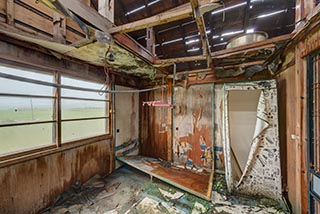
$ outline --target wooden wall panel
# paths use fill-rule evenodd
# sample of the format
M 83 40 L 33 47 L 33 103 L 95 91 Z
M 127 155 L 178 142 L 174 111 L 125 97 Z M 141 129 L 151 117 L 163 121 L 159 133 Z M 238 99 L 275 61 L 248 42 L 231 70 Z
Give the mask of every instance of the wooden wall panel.
M 168 111 L 171 111 L 171 109 L 167 107 L 156 107 L 142 106 L 143 101 L 160 101 L 162 98 L 160 90 L 140 94 L 140 132 L 141 150 L 141 154 L 147 156 L 156 158 L 160 158 L 164 160 L 170 160 L 170 152 L 167 152 L 172 149 L 169 148 L 171 144 L 168 139 L 168 135 L 170 135 L 171 127 L 168 123 Z M 165 94 L 165 100 L 170 99 L 166 92 Z
M 33 27 L 49 34 L 53 34 L 53 22 L 40 16 L 37 14 L 31 12 L 27 9 L 17 4 L 15 4 L 15 20 L 17 20 L 24 23 L 29 25 Z M 27 16 L 25 15 L 28 14 Z
M 0 168 L 0 213 L 4 214 L 21 213 L 28 213 L 30 214 L 37 213 L 51 204 L 59 194 L 67 190 L 77 181 L 85 182 L 91 177 L 97 174 L 104 176 L 109 172 L 110 154 L 110 141 L 107 140 L 75 148 L 14 165 L 8 167 Z

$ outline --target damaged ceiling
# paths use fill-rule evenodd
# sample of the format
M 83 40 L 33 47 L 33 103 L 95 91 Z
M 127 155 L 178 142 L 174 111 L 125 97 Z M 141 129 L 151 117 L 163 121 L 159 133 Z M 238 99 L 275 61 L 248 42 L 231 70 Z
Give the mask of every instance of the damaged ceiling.
M 89 9 L 83 4 L 78 11 L 70 9 L 74 0 L 70 1 L 61 0 L 57 1 L 41 0 L 45 5 L 61 14 L 69 17 L 76 22 L 86 37 L 73 44 L 60 44 L 32 38 L 1 30 L 2 34 L 46 48 L 55 56 L 59 57 L 68 56 L 98 66 L 115 68 L 120 73 L 131 74 L 144 79 L 154 79 L 161 74 L 173 75 L 173 64 L 176 63 L 177 78 L 182 79 L 194 75 L 201 79 L 205 78 L 207 74 L 214 74 L 218 78 L 234 77 L 243 75 L 249 78 L 260 72 L 275 73 L 282 61 L 278 54 L 282 48 L 291 37 L 290 33 L 294 28 L 295 2 L 286 0 L 249 0 L 245 1 L 233 0 L 226 1 L 208 0 L 155 0 L 121 0 L 115 1 L 115 25 L 97 13 L 96 1 L 90 3 L 90 14 L 94 13 L 91 20 L 85 20 L 80 12 Z M 265 34 L 267 40 L 257 42 L 253 45 L 248 44 L 244 46 L 226 49 L 226 47 L 233 38 L 243 35 L 250 35 L 255 34 Z M 111 39 L 110 32 L 114 38 L 122 33 L 127 32 L 133 39 L 131 46 L 138 47 L 146 53 L 150 55 L 146 58 L 143 54 L 135 52 L 123 42 Z M 152 52 L 148 46 L 146 36 L 146 27 L 153 26 L 154 38 L 154 56 L 144 49 L 148 48 Z M 108 41 L 99 41 L 95 32 L 100 32 L 108 36 Z M 150 19 L 154 19 L 153 23 L 149 23 Z

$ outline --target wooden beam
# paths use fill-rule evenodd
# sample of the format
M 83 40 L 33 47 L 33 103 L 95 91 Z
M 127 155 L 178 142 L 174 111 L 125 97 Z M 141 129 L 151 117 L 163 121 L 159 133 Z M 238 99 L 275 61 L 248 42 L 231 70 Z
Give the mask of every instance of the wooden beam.
M 155 39 L 155 35 L 153 27 L 150 27 L 146 29 L 146 47 L 149 52 L 154 56 L 156 55 L 155 42 L 156 44 Z
M 109 20 L 98 13 L 92 8 L 82 2 L 80 2 L 76 0 L 55 0 L 59 2 L 65 7 L 81 18 L 95 27 L 100 30 L 106 32 L 110 31 L 109 30 L 113 25 Z
M 7 0 L 6 3 L 6 18 L 7 24 L 12 25 L 14 25 L 14 0 Z
M 294 34 L 288 34 L 284 35 L 261 41 L 252 43 L 245 45 L 233 48 L 221 50 L 221 51 L 214 52 L 210 55 L 213 57 L 220 56 L 226 54 L 235 52 L 240 51 L 248 50 L 254 48 L 276 43 L 283 41 L 288 40 L 292 38 Z
M 266 48 L 275 48 L 275 43 L 276 43 L 288 40 L 292 38 L 294 34 L 287 34 L 280 36 L 276 37 L 262 41 L 253 43 L 246 45 L 240 46 L 235 48 L 225 49 L 220 51 L 214 52 L 211 55 L 212 58 L 222 58 L 227 57 L 238 54 L 255 50 Z M 206 60 L 206 56 L 200 55 L 196 56 L 184 57 L 165 59 L 159 59 L 154 61 L 154 63 L 159 65 L 159 67 L 164 67 L 172 65 L 173 63 L 177 63 L 188 62 L 193 61 Z
M 202 47 L 203 55 L 206 56 L 207 56 L 207 67 L 209 67 L 212 65 L 212 61 L 211 56 L 210 47 L 208 39 L 206 32 L 206 29 L 204 19 L 201 13 L 200 12 L 200 5 L 199 0 L 190 0 L 191 5 L 194 15 L 195 20 L 200 34 L 200 38 L 202 43 Z
M 109 33 L 123 33 L 135 31 L 163 24 L 187 18 L 193 16 L 193 12 L 190 3 L 188 3 L 159 14 L 140 20 L 122 25 L 120 26 L 114 27 L 110 29 Z M 221 5 L 215 0 L 202 0 L 199 5 L 200 11 L 207 12 L 206 8 L 210 8 L 209 7 L 213 9 L 218 7 Z
M 169 66 L 175 63 L 189 62 L 194 61 L 206 60 L 206 56 L 200 55 L 196 56 L 181 57 L 175 58 L 163 59 L 159 59 L 155 60 L 155 64 L 162 65 L 164 67 Z

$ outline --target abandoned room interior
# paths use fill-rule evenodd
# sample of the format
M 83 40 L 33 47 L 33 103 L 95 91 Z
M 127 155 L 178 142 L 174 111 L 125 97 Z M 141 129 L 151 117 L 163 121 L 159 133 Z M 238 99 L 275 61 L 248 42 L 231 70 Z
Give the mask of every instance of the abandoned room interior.
M 123 214 L 148 213 L 200 214 L 205 213 L 320 213 L 320 1 L 316 0 L 0 0 L 0 214 L 70 213 Z

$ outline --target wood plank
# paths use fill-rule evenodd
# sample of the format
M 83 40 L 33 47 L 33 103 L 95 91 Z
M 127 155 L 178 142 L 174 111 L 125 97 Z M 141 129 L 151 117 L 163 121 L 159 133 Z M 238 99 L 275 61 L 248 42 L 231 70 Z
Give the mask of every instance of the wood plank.
M 119 45 L 134 52 L 135 54 L 145 59 L 150 62 L 154 62 L 154 58 L 150 52 L 140 44 L 136 41 L 127 35 L 125 34 L 116 34 L 113 36 L 116 41 L 118 41 Z
M 27 36 L 33 38 L 41 39 L 51 41 L 53 41 L 53 39 L 51 36 L 42 34 L 42 33 L 37 32 L 26 27 L 16 24 L 15 23 L 15 27 L 4 23 L 0 23 L 0 29 L 8 32 L 15 33 L 25 36 Z
M 131 156 L 129 157 L 117 157 L 117 159 L 123 163 L 141 171 L 148 174 L 152 177 L 154 177 L 169 184 L 177 187 L 183 190 L 209 201 L 211 200 L 211 193 L 209 198 L 207 194 L 208 190 L 209 182 L 210 178 L 210 174 L 206 173 L 196 173 L 186 169 L 180 169 L 169 167 L 167 168 L 163 167 L 157 159 L 141 156 Z
M 109 32 L 109 30 L 113 25 L 110 21 L 101 15 L 97 13 L 94 9 L 83 3 L 76 0 L 58 0 L 62 5 L 70 10 L 74 13 L 94 26 L 102 31 L 107 32 Z
M 70 43 L 74 43 L 82 40 L 86 37 L 83 37 L 79 35 L 68 29 L 66 31 L 66 41 Z
M 200 5 L 199 0 L 190 0 L 191 5 L 196 23 L 200 34 L 200 39 L 201 39 L 203 55 L 206 56 L 207 56 L 207 65 L 209 68 L 212 64 L 211 55 L 210 46 L 206 32 L 205 22 L 203 17 L 200 13 L 200 8 L 199 10 Z
M 40 3 L 36 3 L 38 2 L 34 0 L 20 0 L 20 1 L 33 8 L 50 17 L 52 17 L 54 11 L 44 5 Z
M 110 33 L 122 33 L 135 31 L 146 28 L 164 24 L 171 22 L 188 18 L 193 16 L 193 11 L 190 3 L 187 3 L 182 5 L 164 12 L 144 19 L 129 23 L 119 26 L 111 28 L 109 32 Z M 216 2 L 218 1 L 207 0 L 202 0 L 200 3 L 200 7 L 202 6 L 207 8 L 207 7 L 211 6 L 211 10 L 220 6 L 220 4 Z M 202 9 L 202 11 L 207 11 L 204 9 Z
M 6 3 L 6 14 L 7 18 L 6 20 L 7 24 L 12 25 L 14 25 L 14 16 L 15 12 L 14 9 L 15 5 L 14 4 L 14 0 L 7 0 Z
M 6 1 L 2 1 L 4 0 L 0 1 L 0 13 L 2 14 L 6 14 Z
M 15 4 L 15 19 L 21 22 L 31 26 L 37 29 L 52 35 L 53 33 L 53 25 L 52 21 L 49 20 L 44 18 L 17 4 Z M 25 15 L 28 14 L 27 16 Z
M 148 27 L 146 30 L 146 48 L 154 57 L 156 54 L 156 50 L 155 46 L 156 42 L 155 37 L 155 33 L 153 27 Z

